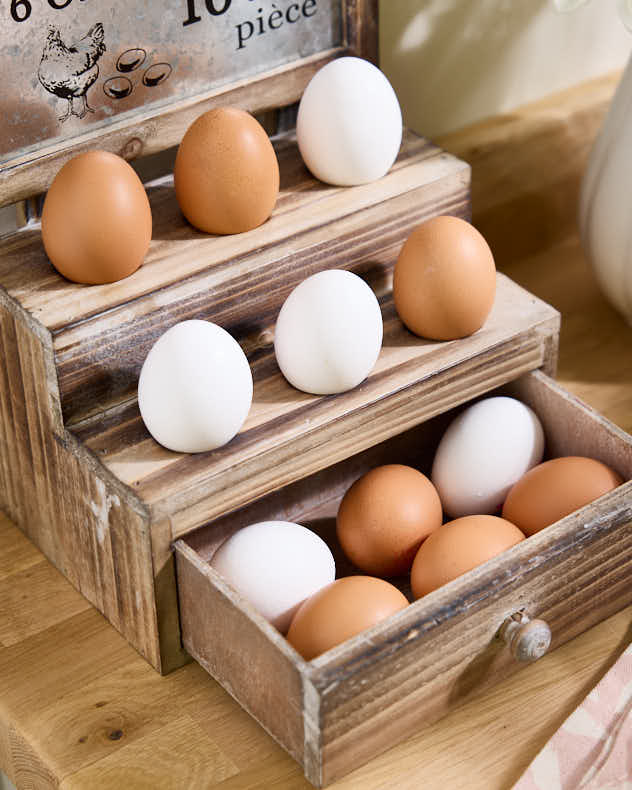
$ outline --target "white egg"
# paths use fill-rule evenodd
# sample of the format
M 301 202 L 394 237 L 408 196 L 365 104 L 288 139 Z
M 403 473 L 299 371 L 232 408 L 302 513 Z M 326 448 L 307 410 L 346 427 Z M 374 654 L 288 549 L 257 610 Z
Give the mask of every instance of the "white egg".
M 319 70 L 307 85 L 299 105 L 296 130 L 299 149 L 305 163 L 315 177 L 333 185 L 350 186 L 374 181 L 385 175 L 397 157 L 402 139 L 402 114 L 396 94 L 385 75 L 369 61 L 354 57 L 343 57 L 332 61 Z
M 314 394 L 335 394 L 353 388 L 366 378 L 373 368 L 380 352 L 383 332 L 383 324 L 379 304 L 373 290 L 358 276 L 346 270 L 328 270 L 312 275 L 299 284 L 288 296 L 281 309 L 276 323 L 274 345 L 277 362 L 285 378 L 297 389 Z
M 252 376 L 246 356 L 234 338 L 222 328 L 210 322 L 199 320 L 187 320 L 173 326 L 160 337 L 149 352 L 142 367 L 138 387 L 138 403 L 144 423 L 155 440 L 170 450 L 192 453 L 207 451 L 220 447 L 232 439 L 244 423 L 252 402 L 253 385 Z
M 451 422 L 441 439 L 436 451 L 430 478 L 437 489 L 445 512 L 454 518 L 474 514 L 493 514 L 502 504 L 511 486 L 531 468 L 541 461 L 544 448 L 544 433 L 539 419 L 529 406 L 513 398 L 499 396 L 482 399 L 466 409 Z
M 239 530 L 226 540 L 213 555 L 211 565 L 268 620 L 283 633 L 287 632 L 292 618 L 297 608 L 305 599 L 335 579 L 335 561 L 327 544 L 311 530 L 295 523 L 280 521 L 267 521 L 253 524 Z

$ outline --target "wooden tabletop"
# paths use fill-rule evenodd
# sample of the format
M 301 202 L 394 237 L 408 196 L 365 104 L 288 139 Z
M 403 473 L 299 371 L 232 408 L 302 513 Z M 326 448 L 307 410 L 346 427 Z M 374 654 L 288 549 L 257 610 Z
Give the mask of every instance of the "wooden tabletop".
M 44 558 L 13 524 L 0 515 L 0 765 L 19 788 L 150 790 L 196 788 L 291 790 L 310 787 L 297 764 L 195 663 L 161 678 Z M 500 269 L 560 310 L 563 316 L 558 380 L 630 433 L 632 429 L 632 330 L 605 302 L 584 259 L 573 225 L 579 179 L 588 149 L 617 79 L 614 75 L 444 138 L 441 143 L 473 164 L 474 221 L 489 239 Z M 332 786 L 338 790 L 389 788 L 439 790 L 492 790 L 510 788 L 547 740 L 632 640 L 631 606 L 464 705 L 438 723 L 418 733 Z

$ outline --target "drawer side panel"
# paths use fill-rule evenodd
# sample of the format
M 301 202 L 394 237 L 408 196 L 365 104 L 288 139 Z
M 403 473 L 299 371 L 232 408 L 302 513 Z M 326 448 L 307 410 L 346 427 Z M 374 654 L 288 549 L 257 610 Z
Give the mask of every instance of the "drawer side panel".
M 304 758 L 303 687 L 300 668 L 304 664 L 279 634 L 224 582 L 222 578 L 189 547 L 181 540 L 175 544 L 183 643 L 187 651 L 302 765 Z

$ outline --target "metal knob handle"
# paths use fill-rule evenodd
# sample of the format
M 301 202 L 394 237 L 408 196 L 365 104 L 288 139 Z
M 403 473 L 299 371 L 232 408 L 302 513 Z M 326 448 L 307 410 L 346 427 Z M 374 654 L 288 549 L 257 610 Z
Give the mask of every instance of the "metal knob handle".
M 543 656 L 547 651 L 550 645 L 552 636 L 550 628 L 545 621 L 538 619 L 531 620 L 524 612 L 519 612 L 507 618 L 500 629 L 499 636 L 509 647 L 513 657 L 520 662 L 532 662 Z

